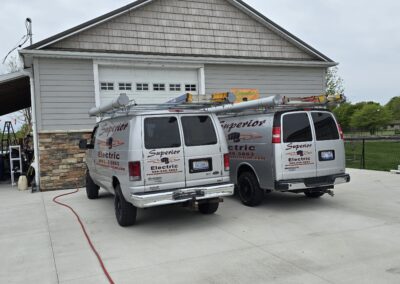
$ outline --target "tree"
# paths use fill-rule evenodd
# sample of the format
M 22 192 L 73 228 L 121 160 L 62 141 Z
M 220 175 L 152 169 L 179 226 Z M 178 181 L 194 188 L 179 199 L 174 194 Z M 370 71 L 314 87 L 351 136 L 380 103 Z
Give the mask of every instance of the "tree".
M 396 96 L 398 97 L 394 97 L 386 104 L 385 108 L 392 113 L 393 119 L 394 120 L 400 120 L 400 96 Z
M 13 55 L 15 56 L 10 56 L 6 63 L 6 68 L 9 73 L 18 72 L 16 71 L 20 71 L 24 68 L 21 65 L 21 63 L 17 56 Z
M 27 108 L 18 112 L 17 118 L 23 125 L 21 128 L 21 135 L 24 137 L 29 134 L 32 130 L 32 112 L 31 108 Z M 7 71 L 11 73 L 21 71 L 23 68 L 20 61 L 17 56 L 10 56 L 6 64 Z
M 392 119 L 392 115 L 388 110 L 377 103 L 373 103 L 369 102 L 371 103 L 366 103 L 359 109 L 355 111 L 351 119 L 350 125 L 355 128 L 364 129 L 369 130 L 371 134 L 375 134 L 376 130 L 382 127 L 387 126 Z
M 344 102 L 332 110 L 338 120 L 343 130 L 343 131 L 347 131 L 350 129 L 351 119 L 354 113 L 357 109 L 357 107 L 348 102 Z
M 344 94 L 344 82 L 342 78 L 338 75 L 338 68 L 336 67 L 332 67 L 327 70 L 326 79 L 326 93 L 327 95 Z

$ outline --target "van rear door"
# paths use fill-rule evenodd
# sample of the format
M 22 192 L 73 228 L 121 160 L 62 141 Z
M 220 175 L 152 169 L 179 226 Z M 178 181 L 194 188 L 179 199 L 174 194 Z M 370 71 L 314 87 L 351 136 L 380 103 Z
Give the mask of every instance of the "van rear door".
M 183 147 L 178 120 L 178 116 L 172 115 L 167 116 L 157 116 L 147 117 L 143 119 L 144 161 L 144 171 L 143 176 L 145 184 L 145 191 L 151 191 L 166 190 L 185 187 L 185 179 L 184 158 Z
M 315 132 L 317 165 L 317 176 L 324 176 L 343 173 L 345 172 L 345 158 L 344 143 L 339 134 L 339 128 L 335 119 L 331 113 L 326 111 L 312 111 L 311 114 Z
M 316 156 L 315 148 L 316 146 L 313 137 L 309 114 L 303 110 L 299 112 L 291 112 L 282 114 L 281 121 L 282 140 L 281 153 L 282 180 L 316 177 Z M 280 178 L 278 174 L 276 178 Z
M 186 187 L 192 187 L 207 184 L 214 184 L 220 182 L 223 174 L 223 155 L 215 127 L 215 122 L 211 116 L 206 114 L 199 114 L 197 115 L 181 115 L 182 128 L 184 139 L 185 169 L 186 179 Z

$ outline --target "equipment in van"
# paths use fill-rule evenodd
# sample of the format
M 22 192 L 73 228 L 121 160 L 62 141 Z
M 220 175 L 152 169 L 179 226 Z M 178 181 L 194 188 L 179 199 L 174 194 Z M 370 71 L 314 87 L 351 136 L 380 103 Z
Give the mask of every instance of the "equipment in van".
M 80 149 L 87 149 L 86 158 L 87 169 L 86 176 L 86 192 L 89 199 L 98 198 L 100 186 L 114 195 L 114 207 L 117 220 L 121 226 L 127 226 L 135 223 L 138 208 L 145 208 L 173 204 L 180 204 L 190 206 L 196 206 L 202 214 L 211 214 L 216 212 L 222 197 L 233 195 L 234 185 L 230 182 L 229 171 L 229 151 L 222 128 L 216 115 L 189 105 L 183 105 L 170 103 L 162 105 L 139 105 L 129 102 L 126 95 L 120 95 L 115 100 L 90 110 L 90 115 L 103 117 L 94 127 L 90 141 L 80 140 Z

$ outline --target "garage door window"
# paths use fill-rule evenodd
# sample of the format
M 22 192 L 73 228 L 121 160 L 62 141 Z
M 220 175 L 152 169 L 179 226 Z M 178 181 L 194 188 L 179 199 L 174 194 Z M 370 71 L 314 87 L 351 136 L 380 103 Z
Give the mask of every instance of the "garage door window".
M 197 87 L 196 84 L 186 84 L 185 87 L 185 91 L 197 91 Z
M 177 117 L 158 117 L 156 118 L 146 118 L 144 122 L 144 137 L 146 150 L 147 149 L 172 148 L 181 147 L 181 142 L 178 124 Z
M 145 83 L 137 83 L 136 86 L 136 90 L 139 91 L 148 91 L 149 89 L 149 84 Z
M 101 82 L 101 86 L 100 84 L 101 90 L 112 90 L 110 91 L 114 90 L 114 83 L 110 82 Z
M 132 84 L 130 83 L 119 83 L 119 90 L 132 90 Z
M 165 91 L 165 84 L 153 84 L 153 90 L 156 91 Z
M 169 90 L 172 91 L 181 91 L 181 85 L 179 84 L 170 84 L 169 86 Z

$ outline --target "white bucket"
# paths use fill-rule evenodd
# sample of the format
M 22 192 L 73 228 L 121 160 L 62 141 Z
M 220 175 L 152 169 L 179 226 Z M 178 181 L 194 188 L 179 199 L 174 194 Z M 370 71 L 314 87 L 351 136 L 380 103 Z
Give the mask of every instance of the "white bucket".
M 19 190 L 23 191 L 28 189 L 28 183 L 27 179 L 25 175 L 21 175 L 19 178 L 18 183 L 18 190 Z

